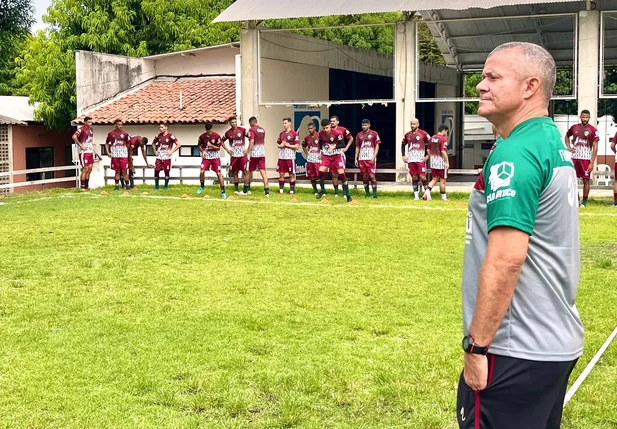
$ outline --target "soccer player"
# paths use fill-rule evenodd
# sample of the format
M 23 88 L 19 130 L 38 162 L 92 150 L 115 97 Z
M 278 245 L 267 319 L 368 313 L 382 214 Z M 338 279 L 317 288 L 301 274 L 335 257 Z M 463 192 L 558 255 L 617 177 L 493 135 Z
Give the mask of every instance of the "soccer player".
M 322 162 L 319 169 L 320 179 L 320 191 L 315 198 L 320 199 L 325 195 L 325 182 L 328 170 L 333 171 L 337 171 L 340 179 L 343 183 L 344 194 L 348 202 L 352 201 L 345 172 L 345 163 L 343 157 L 343 152 L 346 145 L 343 139 L 343 134 L 339 131 L 331 128 L 331 124 L 329 119 L 322 119 L 322 129 L 320 133 L 320 143 L 322 155 Z
M 567 132 L 564 138 L 565 144 L 572 154 L 572 158 L 576 172 L 578 178 L 582 178 L 583 182 L 583 197 L 580 206 L 586 207 L 590 190 L 590 179 L 596 160 L 599 138 L 596 128 L 589 124 L 590 114 L 589 110 L 582 110 L 580 118 L 582 123 L 573 125 Z
M 433 136 L 429 144 L 429 149 L 432 179 L 426 188 L 423 199 L 427 200 L 431 200 L 431 189 L 439 180 L 440 186 L 441 199 L 447 202 L 446 189 L 446 182 L 449 166 L 449 162 L 447 152 L 448 139 L 447 139 L 449 128 L 445 125 L 440 125 L 438 129 L 438 133 Z
M 129 154 L 128 150 L 129 134 L 123 130 L 123 121 L 117 118 L 114 122 L 114 129 L 108 133 L 105 144 L 106 150 L 108 155 L 111 159 L 111 167 L 115 172 L 114 181 L 115 179 L 115 191 L 119 190 L 119 183 L 121 175 L 122 175 L 125 184 L 122 189 L 126 189 L 126 183 L 128 183 L 128 160 Z
M 319 169 L 321 162 L 320 141 L 319 134 L 316 130 L 315 124 L 311 121 L 308 125 L 308 133 L 303 140 L 302 147 L 306 160 L 306 176 L 310 179 L 314 194 L 318 195 L 317 185 L 317 181 L 319 178 Z
M 133 136 L 129 138 L 128 146 L 129 154 L 128 161 L 129 175 L 130 189 L 136 189 L 134 185 L 134 177 L 135 169 L 133 160 L 133 156 L 138 153 L 139 148 L 141 148 L 141 152 L 144 160 L 148 168 L 153 168 L 153 166 L 148 162 L 147 157 L 146 146 L 148 142 L 148 138 L 140 136 Z M 122 184 L 125 186 L 125 183 Z
M 346 165 L 346 153 L 353 143 L 354 139 L 350 131 L 344 127 L 339 125 L 340 121 L 338 116 L 332 115 L 330 118 L 331 128 L 339 132 L 343 135 L 343 139 L 347 141 L 346 145 L 342 153 L 342 158 L 345 165 Z M 332 181 L 335 192 L 335 197 L 339 196 L 339 186 L 338 174 L 335 168 L 334 170 L 331 171 L 332 175 Z
M 81 187 L 82 191 L 89 191 L 89 179 L 91 174 L 94 161 L 93 130 L 92 132 L 92 118 L 88 116 L 84 118 L 84 125 L 79 128 L 73 135 L 72 138 L 77 146 L 79 161 L 82 168 L 80 177 Z
M 277 145 L 279 149 L 279 157 L 277 167 L 277 171 L 279 174 L 279 193 L 284 194 L 285 175 L 289 175 L 290 185 L 290 195 L 295 193 L 296 168 L 295 164 L 296 152 L 300 146 L 298 134 L 291 128 L 292 125 L 291 118 L 287 117 L 283 119 L 283 125 L 284 129 L 279 135 L 277 141 Z
M 613 143 L 611 143 L 611 150 L 616 153 L 615 154 L 615 168 L 613 171 L 614 176 L 613 177 L 613 182 L 615 183 L 613 189 L 613 196 L 615 205 L 613 207 L 617 209 L 617 135 L 616 133 L 614 138 L 613 136 Z
M 248 136 L 246 129 L 237 125 L 237 118 L 233 117 L 228 121 L 230 128 L 224 135 L 222 138 L 223 148 L 231 157 L 230 164 L 231 170 L 234 176 L 234 188 L 237 195 L 244 195 L 244 192 L 240 192 L 239 187 L 240 180 L 239 177 L 241 171 L 244 179 L 246 176 L 247 160 L 246 153 L 245 140 Z M 230 150 L 225 144 L 226 140 L 230 142 Z
M 418 119 L 414 118 L 410 121 L 411 131 L 407 132 L 402 140 L 401 151 L 403 158 L 403 162 L 407 164 L 410 175 L 411 175 L 415 200 L 419 200 L 419 183 L 421 181 L 426 191 L 428 184 L 426 173 L 427 147 L 431 140 L 431 136 L 425 131 L 420 129 Z
M 202 161 L 200 171 L 200 187 L 197 192 L 198 196 L 203 193 L 205 186 L 205 172 L 209 170 L 214 171 L 218 177 L 222 199 L 226 199 L 226 194 L 224 178 L 221 173 L 220 151 L 222 143 L 220 135 L 213 131 L 213 124 L 208 122 L 205 125 L 206 132 L 200 135 L 198 139 L 198 144 L 202 157 Z
M 155 184 L 154 189 L 158 191 L 159 187 L 160 172 L 164 170 L 165 178 L 164 190 L 168 190 L 169 181 L 171 166 L 171 157 L 181 146 L 177 138 L 172 134 L 168 132 L 168 124 L 164 123 L 160 123 L 160 133 L 154 138 L 153 143 L 156 158 L 155 169 Z
M 249 122 L 250 128 L 248 132 L 249 140 L 249 146 L 245 152 L 245 156 L 250 153 L 249 166 L 249 171 L 245 178 L 244 194 L 249 194 L 251 191 L 250 187 L 253 173 L 254 171 L 259 170 L 261 176 L 263 181 L 265 196 L 270 197 L 268 179 L 266 169 L 266 162 L 265 158 L 266 154 L 265 145 L 265 139 L 266 133 L 264 129 L 259 125 L 256 117 L 250 117 Z
M 373 198 L 377 198 L 376 163 L 376 161 L 381 141 L 378 133 L 370 129 L 371 124 L 369 119 L 362 119 L 362 132 L 358 133 L 356 139 L 355 164 L 360 170 L 363 176 L 363 180 L 366 198 L 370 198 L 369 181 L 373 191 Z

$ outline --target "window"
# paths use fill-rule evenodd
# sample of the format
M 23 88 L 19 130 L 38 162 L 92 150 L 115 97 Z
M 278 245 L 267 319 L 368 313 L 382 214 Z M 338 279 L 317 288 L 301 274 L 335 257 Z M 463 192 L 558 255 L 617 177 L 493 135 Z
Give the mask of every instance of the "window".
M 69 165 L 73 165 L 73 145 L 70 145 L 65 147 L 65 155 L 64 164 L 68 166 Z M 75 170 L 65 170 L 65 177 L 73 177 L 77 174 Z
M 198 147 L 199 146 L 181 146 L 179 151 L 181 157 L 199 157 L 201 156 L 201 152 Z
M 53 167 L 53 148 L 49 147 L 50 148 L 26 148 L 26 170 L 32 169 Z M 36 173 L 26 174 L 26 181 L 49 179 L 54 177 L 54 172 L 47 172 L 45 173 Z
M 107 153 L 105 145 L 101 145 L 101 147 L 100 152 L 101 156 L 106 156 L 107 154 Z
M 8 125 L 0 125 L 0 142 L 7 142 L 9 141 L 8 136 Z
M 155 156 L 154 147 L 151 145 L 147 145 L 146 148 L 146 155 L 149 156 Z

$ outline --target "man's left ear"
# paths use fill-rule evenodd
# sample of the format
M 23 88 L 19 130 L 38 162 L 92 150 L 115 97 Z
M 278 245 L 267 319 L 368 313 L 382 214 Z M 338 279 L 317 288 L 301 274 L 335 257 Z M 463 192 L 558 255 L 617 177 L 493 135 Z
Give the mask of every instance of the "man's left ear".
M 527 80 L 526 85 L 524 92 L 524 95 L 526 99 L 530 98 L 531 97 L 537 92 L 540 90 L 540 82 L 539 78 L 535 77 L 532 77 Z

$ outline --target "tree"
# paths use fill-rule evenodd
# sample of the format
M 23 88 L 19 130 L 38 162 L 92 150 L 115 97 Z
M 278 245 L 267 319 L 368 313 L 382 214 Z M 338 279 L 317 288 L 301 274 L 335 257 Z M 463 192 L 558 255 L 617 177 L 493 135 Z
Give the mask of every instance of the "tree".
M 26 37 L 29 33 L 29 29 L 34 21 L 33 15 L 34 11 L 33 5 L 31 0 L 0 0 L 0 95 L 11 95 L 15 90 L 15 59 L 18 55 Z

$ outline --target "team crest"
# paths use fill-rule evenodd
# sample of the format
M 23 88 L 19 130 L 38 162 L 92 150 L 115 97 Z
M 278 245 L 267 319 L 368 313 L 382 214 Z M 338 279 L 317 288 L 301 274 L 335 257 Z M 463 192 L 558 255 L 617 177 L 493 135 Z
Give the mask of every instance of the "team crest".
M 584 134 L 586 137 L 589 135 L 589 131 L 585 131 Z
M 416 140 L 420 140 L 420 136 L 416 136 Z
M 291 140 L 291 136 L 287 136 L 287 140 Z
M 241 137 L 241 133 L 239 133 L 238 132 L 237 137 Z
M 372 139 L 372 135 L 370 135 L 369 134 L 368 139 Z

